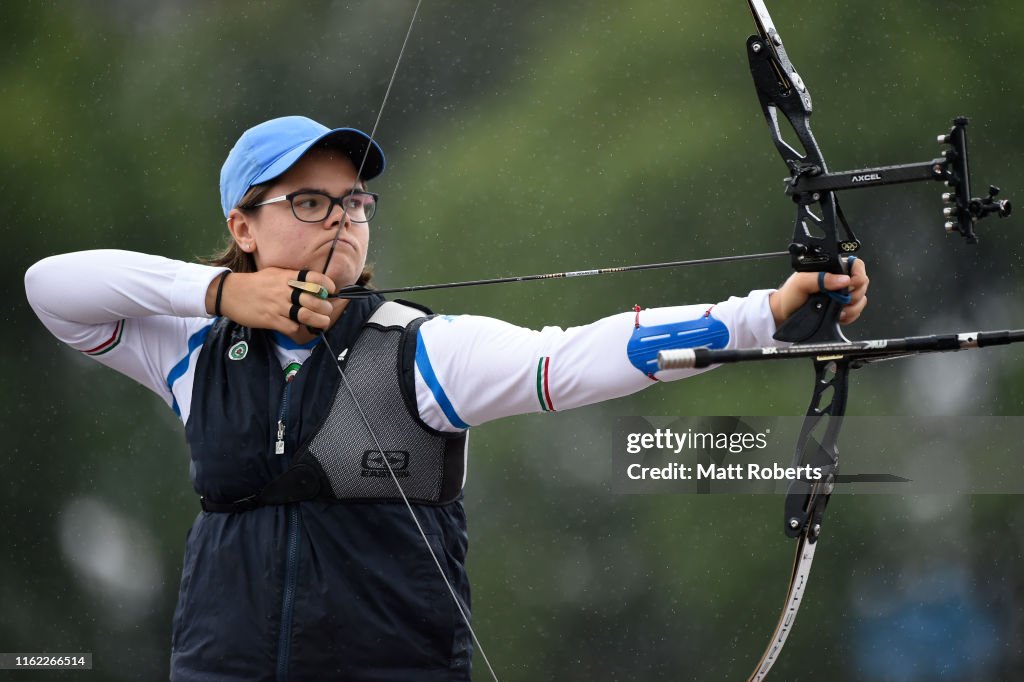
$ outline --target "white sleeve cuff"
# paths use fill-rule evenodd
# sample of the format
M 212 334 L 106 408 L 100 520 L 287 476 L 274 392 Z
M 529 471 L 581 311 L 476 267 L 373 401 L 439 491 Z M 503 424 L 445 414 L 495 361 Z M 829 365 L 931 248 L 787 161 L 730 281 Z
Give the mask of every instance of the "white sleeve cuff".
M 229 269 L 191 263 L 183 263 L 176 273 L 171 289 L 169 300 L 174 314 L 180 317 L 214 317 L 206 309 L 206 296 L 211 282 L 221 273 Z

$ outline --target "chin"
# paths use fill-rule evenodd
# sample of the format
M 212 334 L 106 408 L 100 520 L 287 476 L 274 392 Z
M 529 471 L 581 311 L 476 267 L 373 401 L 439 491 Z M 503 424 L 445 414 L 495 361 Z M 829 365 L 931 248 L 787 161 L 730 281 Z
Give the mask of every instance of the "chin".
M 357 271 L 347 267 L 340 269 L 330 267 L 326 274 L 339 288 L 355 284 L 362 272 L 362 267 Z

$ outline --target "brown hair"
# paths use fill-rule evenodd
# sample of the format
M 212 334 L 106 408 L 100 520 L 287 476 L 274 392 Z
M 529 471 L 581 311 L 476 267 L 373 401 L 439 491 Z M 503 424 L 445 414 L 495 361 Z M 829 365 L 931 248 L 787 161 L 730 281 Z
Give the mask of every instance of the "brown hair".
M 228 240 L 221 250 L 207 257 L 200 258 L 201 263 L 218 267 L 226 267 L 233 272 L 248 273 L 257 271 L 254 257 L 240 248 L 229 233 Z M 237 208 L 243 211 L 250 211 L 255 209 L 255 205 L 262 201 L 270 186 L 269 182 L 251 187 L 238 202 Z M 373 275 L 371 265 L 365 265 L 355 284 L 368 287 Z M 344 287 L 344 282 L 338 284 Z

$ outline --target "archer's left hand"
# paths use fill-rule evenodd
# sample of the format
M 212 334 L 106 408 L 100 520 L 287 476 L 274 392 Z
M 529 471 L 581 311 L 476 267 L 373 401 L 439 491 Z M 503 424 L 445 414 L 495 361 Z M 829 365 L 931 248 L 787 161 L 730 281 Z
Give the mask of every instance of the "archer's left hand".
M 819 291 L 818 272 L 802 272 L 791 275 L 781 287 L 770 296 L 769 303 L 776 325 L 781 325 L 785 320 L 805 303 L 809 295 Z M 864 261 L 858 258 L 853 262 L 851 274 L 845 275 L 826 273 L 823 284 L 826 289 L 836 291 L 848 290 L 852 299 L 843 309 L 839 321 L 844 325 L 854 322 L 860 315 L 867 303 L 866 293 L 869 283 Z

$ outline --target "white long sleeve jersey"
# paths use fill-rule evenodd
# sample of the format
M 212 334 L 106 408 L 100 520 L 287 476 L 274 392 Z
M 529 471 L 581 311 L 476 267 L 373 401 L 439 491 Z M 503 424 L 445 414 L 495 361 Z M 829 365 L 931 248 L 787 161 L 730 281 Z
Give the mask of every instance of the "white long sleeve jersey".
M 658 349 L 692 347 L 736 348 L 774 345 L 775 324 L 768 303 L 769 290 L 760 290 L 713 305 L 705 304 L 627 311 L 579 327 L 546 327 L 537 331 L 487 317 L 471 315 L 441 315 L 428 320 L 419 328 L 415 365 L 417 410 L 425 423 L 438 430 L 452 432 L 499 418 L 523 413 L 563 410 L 631 394 L 657 382 L 680 379 L 706 370 L 658 371 L 654 360 Z M 28 300 L 43 324 L 63 343 L 134 379 L 160 396 L 186 423 L 189 417 L 195 370 L 205 335 L 214 321 L 204 308 L 209 283 L 224 269 L 127 251 L 95 250 L 49 257 L 32 266 L 25 275 Z M 302 346 L 275 332 L 275 350 L 282 367 L 304 362 L 317 341 Z

